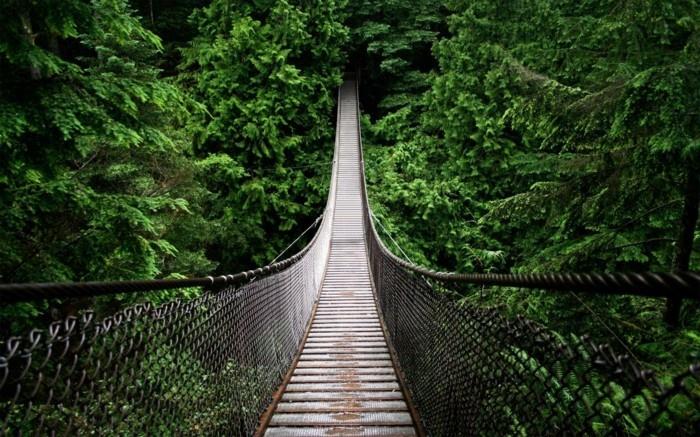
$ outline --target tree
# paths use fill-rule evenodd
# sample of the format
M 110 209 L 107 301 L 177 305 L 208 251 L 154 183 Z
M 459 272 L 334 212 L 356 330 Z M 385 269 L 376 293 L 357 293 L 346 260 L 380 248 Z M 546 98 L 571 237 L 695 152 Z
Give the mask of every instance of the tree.
M 344 59 L 341 49 L 347 35 L 341 20 L 339 7 L 334 0 L 319 0 L 310 2 L 281 1 L 271 2 L 240 2 L 216 1 L 193 16 L 199 34 L 184 51 L 183 82 L 207 108 L 207 114 L 191 123 L 196 136 L 196 148 L 208 175 L 205 182 L 211 192 L 216 193 L 207 206 L 209 218 L 217 223 L 213 244 L 209 248 L 210 255 L 221 260 L 226 269 L 232 271 L 268 263 L 293 235 L 305 227 L 323 209 L 332 152 L 334 92 L 340 82 Z
M 691 213 L 696 210 L 693 183 L 700 157 L 697 107 L 700 102 L 698 91 L 698 30 L 700 6 L 697 1 L 626 1 L 600 0 L 555 2 L 548 0 L 525 2 L 460 0 L 446 3 L 453 14 L 447 19 L 450 35 L 432 46 L 439 67 L 427 93 L 414 95 L 425 108 L 411 121 L 387 119 L 368 128 L 369 144 L 395 144 L 393 148 L 367 155 L 380 157 L 372 170 L 372 198 L 382 218 L 414 257 L 444 269 L 468 271 L 498 270 L 518 272 L 668 270 L 672 268 L 698 268 L 698 254 L 691 251 L 696 220 Z M 698 348 L 691 339 L 681 348 L 663 326 L 661 311 L 647 300 L 628 298 L 590 298 L 587 305 L 610 322 L 625 321 L 625 336 L 645 360 L 659 360 L 659 350 L 675 348 L 680 362 L 690 358 L 684 350 Z M 600 331 L 600 324 L 574 297 L 534 294 L 519 299 L 510 289 L 493 289 L 485 302 L 506 305 L 508 309 L 568 331 Z M 385 132 L 400 132 L 416 120 L 420 122 L 407 138 L 380 136 Z M 698 327 L 689 309 L 680 318 L 693 333 Z M 646 327 L 646 331 L 629 329 L 629 325 Z
M 0 53 L 0 148 L 3 158 L 0 163 L 0 276 L 4 282 L 26 282 L 149 278 L 174 273 L 194 274 L 212 269 L 198 244 L 175 245 L 170 230 L 173 223 L 188 219 L 193 208 L 191 200 L 200 196 L 187 156 L 189 143 L 180 129 L 192 106 L 176 86 L 160 78 L 153 61 L 162 48 L 157 36 L 145 29 L 124 0 L 62 1 L 4 1 L 1 12 Z M 183 263 L 170 262 L 178 255 Z

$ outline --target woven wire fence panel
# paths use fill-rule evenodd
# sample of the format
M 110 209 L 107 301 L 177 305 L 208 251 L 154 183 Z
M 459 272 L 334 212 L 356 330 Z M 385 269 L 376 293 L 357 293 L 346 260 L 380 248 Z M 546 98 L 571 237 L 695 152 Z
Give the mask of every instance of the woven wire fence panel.
M 670 386 L 662 386 L 651 372 L 640 369 L 624 355 L 619 355 L 607 345 L 600 345 L 586 338 L 564 338 L 525 318 L 507 319 L 495 310 L 463 305 L 435 288 L 449 288 L 450 284 L 432 284 L 422 277 L 395 262 L 368 227 L 368 244 L 373 281 L 384 320 L 408 388 L 428 434 L 437 436 L 508 435 L 700 435 L 700 366 L 694 365 L 676 377 Z
M 160 306 L 138 304 L 98 321 L 90 311 L 52 324 L 45 330 L 33 330 L 28 335 L 8 338 L 0 344 L 0 434 L 115 435 L 252 435 L 260 415 L 269 403 L 300 346 L 318 291 L 328 253 L 330 220 L 325 220 L 315 240 L 301 259 L 284 270 L 237 287 L 233 286 L 186 301 L 176 300 Z

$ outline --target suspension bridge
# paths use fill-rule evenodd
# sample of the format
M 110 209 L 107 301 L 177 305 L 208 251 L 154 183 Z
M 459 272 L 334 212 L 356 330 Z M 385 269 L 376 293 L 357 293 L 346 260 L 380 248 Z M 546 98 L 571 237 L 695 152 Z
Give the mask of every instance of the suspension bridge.
M 700 365 L 691 364 L 673 378 L 662 380 L 600 339 L 560 335 L 525 318 L 507 318 L 496 310 L 461 304 L 453 296 L 465 284 L 610 294 L 633 294 L 650 298 L 700 299 L 700 275 L 692 272 L 528 275 L 443 273 L 425 269 L 393 254 L 379 238 L 367 199 L 362 152 L 357 83 L 348 79 L 339 90 L 335 151 L 328 201 L 311 242 L 297 254 L 259 269 L 224 276 L 175 280 L 0 285 L 0 302 L 7 304 L 35 300 L 76 299 L 114 293 L 154 293 L 174 289 L 202 289 L 198 297 L 135 305 L 104 317 L 88 309 L 39 329 L 8 337 L 0 343 L 0 430 L 2 434 L 73 435 L 253 435 L 270 437 L 293 436 L 649 435 L 700 435 Z

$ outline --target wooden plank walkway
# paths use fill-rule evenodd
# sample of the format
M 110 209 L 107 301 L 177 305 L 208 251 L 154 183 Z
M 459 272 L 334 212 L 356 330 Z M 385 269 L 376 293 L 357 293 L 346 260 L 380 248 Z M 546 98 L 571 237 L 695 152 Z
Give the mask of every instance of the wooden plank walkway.
M 379 319 L 371 285 L 364 237 L 359 144 L 357 125 L 356 93 L 354 82 L 345 82 L 340 91 L 339 152 L 337 190 L 329 262 L 315 314 L 299 360 L 265 431 L 265 437 L 338 436 L 386 436 L 403 437 L 416 435 L 412 419 L 402 393 Z

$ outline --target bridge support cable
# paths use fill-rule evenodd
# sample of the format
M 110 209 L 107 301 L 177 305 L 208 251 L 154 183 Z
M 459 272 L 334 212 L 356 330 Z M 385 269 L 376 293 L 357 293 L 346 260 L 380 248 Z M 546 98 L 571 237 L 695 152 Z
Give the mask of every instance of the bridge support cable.
M 417 409 L 426 432 L 432 436 L 515 435 L 542 436 L 583 435 L 700 435 L 700 364 L 691 364 L 673 378 L 658 379 L 652 371 L 640 368 L 629 356 L 619 353 L 607 344 L 587 337 L 561 335 L 523 317 L 507 318 L 496 310 L 458 302 L 454 297 L 465 284 L 504 286 L 561 291 L 700 299 L 700 274 L 693 272 L 656 273 L 570 274 L 513 275 L 507 274 L 467 274 L 436 272 L 413 264 L 391 253 L 383 243 L 374 227 L 366 189 L 363 184 L 365 235 L 373 286 L 403 380 Z

